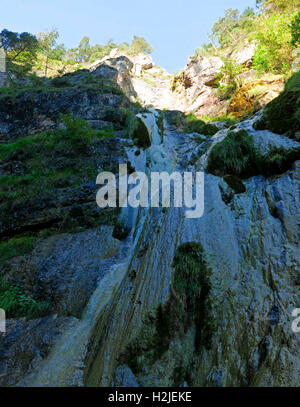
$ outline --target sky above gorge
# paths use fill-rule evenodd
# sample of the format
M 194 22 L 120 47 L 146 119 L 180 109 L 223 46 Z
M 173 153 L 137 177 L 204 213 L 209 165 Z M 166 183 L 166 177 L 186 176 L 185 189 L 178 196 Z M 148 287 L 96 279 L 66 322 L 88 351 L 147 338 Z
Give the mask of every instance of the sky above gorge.
M 185 65 L 189 56 L 194 54 L 195 49 L 207 41 L 207 35 L 218 18 L 222 16 L 225 9 L 236 8 L 242 11 L 247 7 L 255 7 L 255 0 L 153 0 L 149 1 L 135 0 L 0 0 L 1 10 L 1 18 L 0 31 L 4 28 L 19 32 L 26 31 L 36 33 L 57 28 L 60 34 L 60 40 L 67 48 L 76 47 L 83 36 L 89 36 L 92 46 L 96 43 L 105 44 L 111 39 L 115 42 L 131 42 L 133 35 L 143 36 L 153 47 L 152 57 L 157 64 L 162 66 L 171 73 L 182 69 Z

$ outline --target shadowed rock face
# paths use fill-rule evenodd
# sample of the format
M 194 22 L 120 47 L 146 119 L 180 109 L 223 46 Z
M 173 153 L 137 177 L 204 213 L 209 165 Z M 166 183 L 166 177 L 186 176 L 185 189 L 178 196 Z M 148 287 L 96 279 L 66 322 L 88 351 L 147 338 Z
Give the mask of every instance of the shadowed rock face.
M 6 224 L 2 219 L 2 231 L 12 236 L 35 225 L 43 230 L 48 221 L 62 221 L 70 211 L 72 219 L 83 219 L 81 232 L 60 234 L 57 228 L 53 237 L 38 237 L 31 253 L 8 260 L 0 269 L 5 278 L 21 286 L 26 294 L 52 303 L 52 314 L 28 321 L 23 318 L 10 319 L 7 324 L 7 334 L 0 337 L 0 382 L 2 386 L 58 385 L 77 386 L 89 385 L 146 386 L 299 386 L 300 362 L 299 337 L 291 331 L 291 311 L 299 306 L 299 238 L 300 178 L 299 143 L 284 136 L 253 129 L 258 116 L 237 125 L 233 132 L 246 131 L 258 153 L 265 157 L 275 149 L 292 157 L 288 167 L 267 177 L 263 172 L 242 180 L 234 180 L 243 187 L 238 189 L 225 178 L 205 173 L 205 215 L 198 219 L 185 219 L 185 208 L 124 208 L 118 219 L 129 230 L 122 241 L 112 236 L 118 212 L 106 214 L 101 225 L 97 223 L 101 214 L 96 205 L 94 179 L 76 188 L 59 188 L 54 190 L 53 202 L 60 202 L 59 208 L 49 202 L 29 206 L 15 216 L 9 211 Z M 227 138 L 230 131 L 220 124 L 220 130 L 212 137 L 184 133 L 172 125 L 174 113 L 168 111 L 158 128 L 159 114 L 153 110 L 138 116 L 148 130 L 152 146 L 142 149 L 119 137 L 99 141 L 89 153 L 101 169 L 115 171 L 118 163 L 130 162 L 131 168 L 148 174 L 152 171 L 199 171 L 205 169 L 213 148 Z M 45 97 L 56 116 L 62 108 L 60 96 L 85 118 L 89 118 L 89 106 L 101 116 L 108 106 L 117 110 L 129 101 L 119 93 L 89 94 L 87 90 L 65 89 L 61 94 L 57 91 L 50 95 L 35 96 L 39 102 Z M 15 156 L 10 163 L 0 163 L 3 174 L 13 175 L 26 170 L 27 162 Z M 1 123 L 8 140 L 19 129 L 12 108 Z M 114 68 L 119 64 L 127 75 L 129 66 L 125 59 L 104 67 L 100 64 L 90 75 L 103 70 L 115 76 Z M 33 99 L 28 117 L 34 117 L 34 110 L 44 109 Z M 31 135 L 29 118 L 23 128 Z M 21 101 L 9 101 L 21 109 Z M 115 124 L 122 130 L 123 122 L 116 120 Z M 195 70 L 189 78 L 196 79 Z M 34 122 L 35 129 L 41 128 Z
M 58 90 L 54 88 L 52 91 L 42 90 L 39 92 L 33 90 L 24 92 L 16 99 L 6 98 L 0 99 L 0 131 L 3 141 L 13 141 L 20 137 L 37 133 L 43 130 L 55 128 L 60 120 L 60 114 L 70 114 L 81 117 L 90 122 L 96 128 L 102 129 L 106 126 L 115 124 L 117 128 L 124 123 L 124 119 L 119 112 L 120 107 L 128 107 L 128 100 L 125 96 L 121 95 L 118 88 L 114 94 L 114 88 L 110 91 L 101 92 L 102 89 L 81 87 L 72 89 L 62 89 Z

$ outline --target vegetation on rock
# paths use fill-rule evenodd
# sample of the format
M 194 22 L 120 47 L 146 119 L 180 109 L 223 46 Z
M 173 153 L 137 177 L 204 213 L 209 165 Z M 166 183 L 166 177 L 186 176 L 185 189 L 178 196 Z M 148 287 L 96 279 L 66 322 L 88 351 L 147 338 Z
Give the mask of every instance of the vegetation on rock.
M 193 133 L 193 132 L 201 134 L 207 136 L 212 136 L 218 132 L 219 128 L 215 125 L 205 123 L 204 121 L 199 119 L 195 116 L 191 114 L 187 116 L 186 115 L 185 121 L 184 132 L 187 133 Z
M 273 148 L 264 156 L 255 148 L 252 136 L 248 135 L 247 131 L 243 130 L 238 131 L 229 131 L 227 137 L 221 142 L 216 144 L 211 151 L 208 158 L 207 171 L 218 176 L 234 176 L 242 179 L 246 179 L 252 176 L 259 175 L 270 176 L 280 174 L 290 169 L 293 162 L 300 158 L 300 153 L 299 148 L 288 152 L 280 148 Z M 241 185 L 237 185 L 236 178 L 227 178 L 227 183 L 235 189 L 243 189 Z
M 288 80 L 284 91 L 266 107 L 266 108 L 261 119 L 255 123 L 255 129 L 268 129 L 276 133 L 281 134 L 287 133 L 287 135 L 294 136 L 296 132 L 300 131 L 300 72 L 298 72 Z

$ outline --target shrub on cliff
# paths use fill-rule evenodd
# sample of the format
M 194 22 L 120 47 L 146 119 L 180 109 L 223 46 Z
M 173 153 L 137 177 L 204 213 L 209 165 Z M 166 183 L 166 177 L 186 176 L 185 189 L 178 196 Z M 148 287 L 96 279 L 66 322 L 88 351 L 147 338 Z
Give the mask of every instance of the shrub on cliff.
M 284 91 L 266 107 L 261 120 L 257 121 L 254 126 L 257 130 L 268 129 L 279 134 L 283 134 L 287 133 L 287 135 L 292 136 L 298 131 L 300 131 L 300 72 L 291 77 L 287 83 Z
M 230 131 L 225 139 L 221 142 L 215 145 L 210 154 L 208 160 L 207 171 L 216 175 L 225 176 L 223 175 L 232 174 L 246 178 L 258 172 L 256 153 L 252 139 L 244 129 L 237 132 Z
M 22 317 L 26 316 L 28 319 L 32 319 L 47 315 L 51 312 L 51 304 L 45 301 L 38 301 L 27 295 L 17 286 L 12 285 L 11 283 L 6 281 L 0 280 L 0 308 L 5 309 L 6 313 L 6 317 L 11 318 Z
M 211 173 L 218 176 L 225 176 L 232 175 L 239 178 L 246 179 L 252 176 L 259 175 L 270 176 L 280 174 L 288 170 L 293 162 L 300 159 L 300 149 L 288 151 L 281 148 L 272 148 L 265 156 L 255 149 L 253 139 L 244 129 L 236 132 L 230 131 L 225 139 L 221 142 L 215 145 L 211 151 L 208 159 L 207 172 Z M 227 183 L 236 190 L 235 185 L 237 184 L 236 179 L 225 177 Z M 229 184 L 234 181 L 232 185 Z
M 208 124 L 194 116 L 195 115 L 188 115 L 185 120 L 184 132 L 187 133 L 198 133 L 207 136 L 212 136 L 218 132 L 219 128 L 215 125 Z
M 129 111 L 127 112 L 126 125 L 126 126 L 123 132 L 124 136 L 130 138 L 135 141 L 135 142 L 137 146 L 142 148 L 146 148 L 151 146 L 151 141 L 149 133 L 147 128 L 141 119 L 134 114 L 133 112 Z

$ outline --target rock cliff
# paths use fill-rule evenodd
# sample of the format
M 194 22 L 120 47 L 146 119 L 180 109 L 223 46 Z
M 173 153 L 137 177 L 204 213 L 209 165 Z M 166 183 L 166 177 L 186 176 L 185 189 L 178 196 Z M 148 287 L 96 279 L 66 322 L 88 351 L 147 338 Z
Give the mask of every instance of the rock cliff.
M 298 140 L 297 98 L 288 127 L 275 134 L 274 113 L 278 99 L 264 111 L 233 126 L 222 123 L 192 131 L 187 128 L 185 115 L 180 111 L 210 114 L 222 107 L 214 95 L 212 85 L 223 61 L 192 57 L 172 92 L 173 79 L 146 57 L 133 60 L 124 56 L 113 55 L 95 63 L 90 69 L 67 75 L 53 82 L 45 89 L 27 89 L 13 95 L 8 93 L 1 96 L 0 103 L 1 239 L 1 277 L 0 296 L 15 295 L 25 311 L 24 301 L 33 301 L 23 314 L 11 307 L 8 317 L 6 334 L 0 334 L 0 385 L 6 386 L 298 386 L 300 371 L 299 336 L 292 331 L 292 310 L 299 307 L 300 250 L 299 225 L 300 144 Z M 96 174 L 104 170 L 117 172 L 118 163 L 128 162 L 129 172 L 142 171 L 149 175 L 152 171 L 205 171 L 205 205 L 203 218 L 191 219 L 185 218 L 185 208 L 147 208 L 101 209 L 96 206 Z M 280 112 L 288 101 L 280 95 Z M 147 108 L 134 103 L 137 96 Z M 292 84 L 298 90 L 298 81 Z

